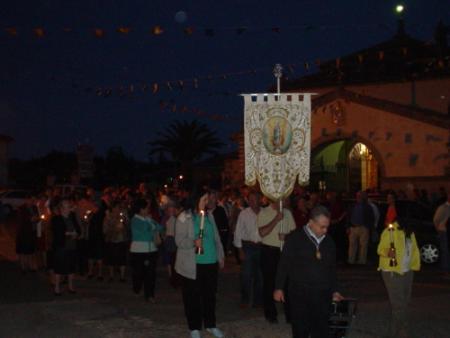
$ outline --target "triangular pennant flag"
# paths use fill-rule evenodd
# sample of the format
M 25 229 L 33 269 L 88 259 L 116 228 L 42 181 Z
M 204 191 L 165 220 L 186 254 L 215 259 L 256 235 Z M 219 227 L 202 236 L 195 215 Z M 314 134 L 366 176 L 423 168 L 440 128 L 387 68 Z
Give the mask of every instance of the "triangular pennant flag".
M 155 94 L 158 92 L 159 87 L 158 83 L 153 83 L 152 88 L 152 93 Z
M 99 28 L 95 28 L 94 31 L 94 35 L 98 38 L 103 38 L 105 36 L 105 32 L 104 30 Z
M 18 32 L 16 28 L 14 27 L 7 27 L 9 28 L 5 28 L 5 31 L 11 36 L 17 36 L 18 34 Z
M 164 31 L 162 27 L 158 25 L 157 25 L 152 28 L 152 34 L 155 35 L 160 35 L 164 33 Z
M 185 35 L 189 36 L 193 34 L 194 28 L 192 27 L 188 27 L 184 28 L 184 33 Z
M 39 38 L 43 38 L 45 34 L 45 32 L 43 28 L 37 27 L 39 28 L 34 28 L 33 31 L 36 37 Z
M 130 33 L 131 29 L 130 27 L 126 27 L 122 26 L 118 28 L 117 31 L 117 32 L 122 34 L 126 34 Z
M 104 96 L 105 98 L 110 96 L 112 94 L 112 90 L 109 88 L 107 89 L 105 89 L 104 94 Z

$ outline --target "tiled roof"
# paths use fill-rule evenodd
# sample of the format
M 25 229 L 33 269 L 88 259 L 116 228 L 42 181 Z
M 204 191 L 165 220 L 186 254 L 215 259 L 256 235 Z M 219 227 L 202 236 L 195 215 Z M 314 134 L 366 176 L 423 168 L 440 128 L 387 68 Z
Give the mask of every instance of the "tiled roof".
M 450 48 L 446 45 L 440 45 L 418 40 L 407 35 L 401 27 L 393 38 L 370 47 L 352 53 L 339 58 L 339 67 L 337 67 L 336 59 L 322 62 L 318 72 L 313 74 L 304 76 L 297 79 L 283 81 L 283 91 L 291 91 L 306 88 L 323 87 L 341 84 L 347 85 L 352 84 L 397 82 L 407 80 L 412 78 L 421 79 L 450 76 Z

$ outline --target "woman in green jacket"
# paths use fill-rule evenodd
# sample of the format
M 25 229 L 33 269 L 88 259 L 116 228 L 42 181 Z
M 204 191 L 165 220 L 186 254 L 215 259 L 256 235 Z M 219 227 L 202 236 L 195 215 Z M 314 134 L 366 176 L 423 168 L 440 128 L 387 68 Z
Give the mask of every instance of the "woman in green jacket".
M 378 270 L 381 271 L 382 277 L 387 290 L 391 308 L 391 319 L 389 337 L 409 337 L 408 332 L 408 319 L 407 308 L 410 301 L 413 278 L 413 273 L 420 270 L 420 254 L 414 233 L 407 222 L 398 219 L 390 224 L 383 230 L 378 247 L 379 263 Z
M 159 232 L 160 234 L 163 230 L 162 226 L 154 221 L 150 216 L 150 205 L 148 201 L 143 199 L 137 199 L 134 204 L 135 213 L 131 221 L 131 242 L 130 246 L 132 273 L 133 290 L 135 294 L 139 294 L 143 285 L 145 300 L 154 303 L 155 299 L 156 265 L 157 261 L 158 251 L 156 240 Z

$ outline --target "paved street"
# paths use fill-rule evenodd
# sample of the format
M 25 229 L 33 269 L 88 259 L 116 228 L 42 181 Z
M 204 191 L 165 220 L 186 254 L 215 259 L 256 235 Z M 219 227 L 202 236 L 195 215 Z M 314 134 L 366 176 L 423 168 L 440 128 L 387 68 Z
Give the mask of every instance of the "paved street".
M 159 267 L 157 285 L 157 304 L 146 303 L 132 294 L 130 283 L 124 284 L 117 281 L 112 283 L 89 280 L 77 280 L 78 295 L 65 294 L 57 299 L 53 295 L 45 274 L 41 272 L 22 275 L 13 259 L 11 240 L 9 232 L 2 230 L 0 241 L 1 248 L 0 277 L 0 337 L 145 337 L 164 338 L 189 337 L 184 317 L 180 291 L 170 288 L 164 269 Z M 389 309 L 385 292 L 379 275 L 373 266 L 366 267 L 340 267 L 339 274 L 344 295 L 358 298 L 357 316 L 347 337 L 384 337 Z M 261 309 L 239 310 L 238 275 L 238 267 L 230 258 L 226 268 L 220 276 L 217 312 L 218 326 L 225 331 L 226 337 L 247 338 L 278 338 L 290 336 L 290 327 L 286 325 L 280 315 L 280 324 L 275 325 L 266 323 L 263 318 Z M 411 308 L 414 328 L 412 337 L 423 338 L 439 338 L 450 337 L 450 281 L 442 279 L 437 273 L 435 267 L 428 267 L 416 275 Z M 212 337 L 205 333 L 204 337 Z

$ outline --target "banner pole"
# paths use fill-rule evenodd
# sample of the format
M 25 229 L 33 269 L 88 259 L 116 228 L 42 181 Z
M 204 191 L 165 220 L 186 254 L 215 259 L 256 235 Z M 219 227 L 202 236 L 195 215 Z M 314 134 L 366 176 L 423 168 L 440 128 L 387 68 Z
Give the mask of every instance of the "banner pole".
M 278 102 L 280 100 L 281 86 L 280 84 L 281 80 L 283 67 L 280 64 L 276 63 L 273 70 L 273 75 L 276 77 L 277 81 L 277 98 Z M 279 203 L 280 212 L 282 216 L 279 235 L 283 235 L 284 237 L 284 221 L 283 204 L 283 200 L 281 199 L 280 198 Z M 284 242 L 284 241 L 285 240 L 280 238 L 280 251 L 282 251 Z
M 282 216 L 280 228 L 280 234 L 285 235 L 284 230 L 284 220 L 283 205 L 283 201 L 284 200 L 280 199 L 279 204 L 280 212 Z M 280 251 L 284 250 L 283 249 L 284 242 L 284 238 L 282 239 L 280 239 Z

